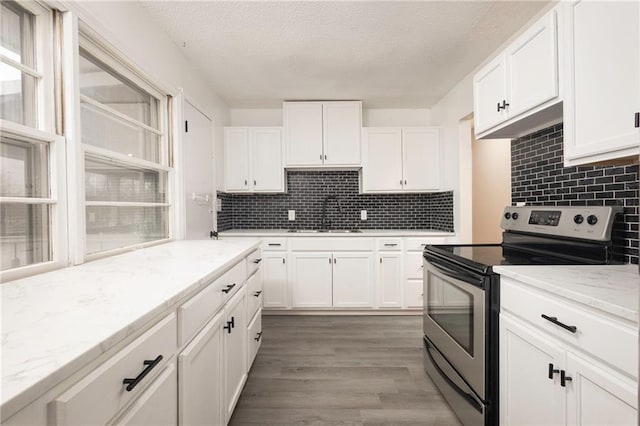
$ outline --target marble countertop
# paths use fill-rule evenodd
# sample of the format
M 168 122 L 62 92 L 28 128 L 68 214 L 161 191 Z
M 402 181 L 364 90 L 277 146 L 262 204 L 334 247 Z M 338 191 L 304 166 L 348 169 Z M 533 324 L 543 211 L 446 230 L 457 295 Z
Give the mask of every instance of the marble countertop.
M 564 297 L 610 314 L 638 323 L 640 278 L 637 265 L 579 265 L 565 266 L 556 265 L 552 266 L 494 266 L 494 271 L 500 274 Z
M 259 246 L 259 239 L 178 241 L 139 250 L 3 284 L 0 288 L 2 335 L 2 376 L 0 405 L 4 419 L 21 409 L 61 381 L 103 353 L 187 296 L 196 292 Z
M 222 237 L 229 236 L 253 236 L 258 237 L 262 236 L 279 237 L 350 237 L 453 237 L 457 234 L 450 232 L 429 229 L 419 230 L 386 229 L 384 230 L 368 229 L 353 233 L 315 232 L 290 232 L 286 229 L 233 229 L 226 231 L 221 231 L 219 235 Z

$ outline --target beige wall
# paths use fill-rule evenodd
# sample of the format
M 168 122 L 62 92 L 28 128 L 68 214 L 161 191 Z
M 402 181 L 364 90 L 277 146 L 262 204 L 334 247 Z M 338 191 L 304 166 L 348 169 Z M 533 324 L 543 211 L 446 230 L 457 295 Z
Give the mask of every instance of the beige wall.
M 472 239 L 474 244 L 483 243 L 498 243 L 502 241 L 502 231 L 499 225 L 504 207 L 511 204 L 511 145 L 509 139 L 500 139 L 476 141 L 472 134 L 472 224 Z

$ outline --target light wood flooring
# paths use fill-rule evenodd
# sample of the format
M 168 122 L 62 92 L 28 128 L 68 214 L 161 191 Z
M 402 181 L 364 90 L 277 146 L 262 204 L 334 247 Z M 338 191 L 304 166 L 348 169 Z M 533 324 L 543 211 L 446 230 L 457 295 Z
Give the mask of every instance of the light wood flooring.
M 422 365 L 422 316 L 264 316 L 262 320 L 264 341 L 255 361 L 230 423 L 231 426 L 246 425 L 460 425 L 458 420 L 424 371 Z

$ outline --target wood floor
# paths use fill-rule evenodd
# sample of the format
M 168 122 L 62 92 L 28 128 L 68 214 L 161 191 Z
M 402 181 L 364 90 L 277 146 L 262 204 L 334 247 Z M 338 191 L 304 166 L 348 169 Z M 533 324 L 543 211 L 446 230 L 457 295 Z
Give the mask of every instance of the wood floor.
M 234 426 L 246 425 L 459 425 L 458 420 L 423 370 L 421 346 L 422 325 L 420 316 L 264 316 L 262 320 L 264 341 L 255 361 L 230 423 Z

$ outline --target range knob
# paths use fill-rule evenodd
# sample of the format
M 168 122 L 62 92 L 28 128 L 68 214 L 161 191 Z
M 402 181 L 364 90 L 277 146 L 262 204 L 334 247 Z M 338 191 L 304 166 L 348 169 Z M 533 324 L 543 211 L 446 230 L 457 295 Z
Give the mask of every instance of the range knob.
M 573 219 L 576 224 L 580 224 L 583 223 L 584 219 L 584 217 L 580 214 L 576 214 Z
M 504 215 L 505 219 L 509 220 L 511 218 L 511 214 L 508 212 L 507 211 Z
M 587 223 L 590 225 L 595 225 L 598 221 L 598 220 L 597 216 L 593 215 L 589 215 L 587 218 Z
M 520 215 L 516 212 L 514 212 L 513 214 L 512 212 L 512 216 L 511 214 L 513 220 L 517 220 L 519 216 Z

